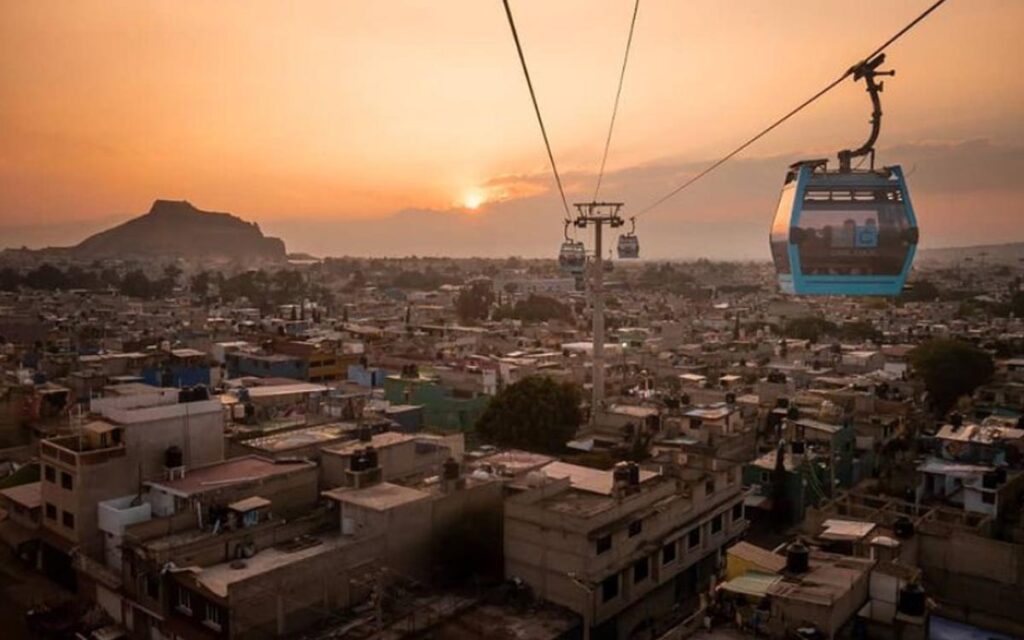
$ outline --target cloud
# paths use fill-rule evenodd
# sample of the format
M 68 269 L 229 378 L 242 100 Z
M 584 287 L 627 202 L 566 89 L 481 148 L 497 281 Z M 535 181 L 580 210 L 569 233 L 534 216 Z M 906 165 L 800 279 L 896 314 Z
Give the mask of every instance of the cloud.
M 482 185 L 491 202 L 470 214 L 461 209 L 406 209 L 378 218 L 256 218 L 266 234 L 284 238 L 290 250 L 321 255 L 398 256 L 413 255 L 554 257 L 562 240 L 564 213 L 549 172 L 495 176 Z M 985 140 L 931 142 L 896 146 L 879 150 L 878 163 L 901 163 L 908 173 L 912 196 L 922 229 L 922 246 L 935 247 L 1024 240 L 1024 181 L 1024 147 Z M 787 166 L 796 160 L 826 155 L 819 152 L 797 152 L 778 156 L 734 159 L 668 202 L 639 218 L 637 229 L 643 257 L 658 259 L 708 257 L 735 259 L 767 259 L 767 234 Z M 623 212 L 626 218 L 703 169 L 711 162 L 668 158 L 607 172 L 599 197 L 626 202 Z M 71 225 L 0 228 L 5 246 L 74 244 L 104 225 L 89 223 Z M 591 199 L 596 175 L 589 171 L 569 171 L 564 176 L 569 202 Z M 246 211 L 232 211 L 247 220 Z
M 283 236 L 292 248 L 319 254 L 493 256 L 554 256 L 562 237 L 562 210 L 549 173 L 497 176 L 484 185 L 510 194 L 469 216 L 448 211 L 406 210 L 387 217 L 355 221 L 314 221 L 264 225 L 275 234 Z M 878 162 L 905 166 L 921 225 L 923 246 L 1024 240 L 1020 203 L 1024 201 L 1024 186 L 1018 178 L 1024 173 L 1024 147 L 995 144 L 984 139 L 959 142 L 908 144 L 879 150 Z M 638 219 L 638 229 L 644 257 L 661 259 L 707 257 L 738 259 L 767 259 L 767 233 L 787 166 L 796 160 L 824 156 L 813 152 L 770 157 L 734 159 L 674 198 Z M 669 158 L 609 172 L 604 179 L 600 198 L 625 201 L 627 217 L 706 167 L 709 163 Z M 569 201 L 590 199 L 595 177 L 593 173 L 574 171 L 565 175 Z

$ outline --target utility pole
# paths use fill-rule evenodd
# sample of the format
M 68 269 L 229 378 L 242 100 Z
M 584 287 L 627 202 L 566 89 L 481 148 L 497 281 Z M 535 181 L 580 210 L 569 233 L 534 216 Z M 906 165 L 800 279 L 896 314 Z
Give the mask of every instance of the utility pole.
M 603 281 L 603 229 L 606 224 L 611 228 L 621 227 L 624 223 L 619 213 L 624 203 L 608 202 L 574 203 L 577 210 L 577 216 L 574 221 L 575 226 L 582 228 L 593 225 L 595 237 L 594 252 L 595 257 L 592 267 L 591 291 L 592 299 L 592 331 L 593 335 L 592 356 L 592 381 L 593 385 L 591 415 L 592 424 L 604 400 L 604 355 L 605 335 Z

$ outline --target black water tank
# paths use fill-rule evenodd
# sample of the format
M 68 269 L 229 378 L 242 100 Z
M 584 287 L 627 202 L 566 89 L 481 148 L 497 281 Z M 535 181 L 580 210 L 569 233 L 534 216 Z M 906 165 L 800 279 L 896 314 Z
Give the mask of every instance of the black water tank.
M 896 537 L 902 539 L 907 539 L 913 536 L 915 530 L 913 522 L 908 517 L 898 517 L 893 524 L 893 530 Z
M 805 442 L 802 440 L 794 440 L 791 445 L 791 450 L 792 454 L 797 455 L 801 455 L 805 453 Z
M 165 468 L 178 468 L 183 466 L 183 452 L 178 446 L 171 446 L 166 449 L 165 454 Z
M 372 442 L 372 429 L 368 426 L 362 425 L 357 428 L 357 437 L 360 442 Z
M 926 607 L 926 595 L 924 590 L 920 585 L 914 584 L 910 584 L 900 590 L 899 596 L 898 609 L 900 613 L 910 616 L 919 617 L 924 615 Z
M 366 469 L 373 469 L 379 466 L 378 452 L 373 446 L 369 446 L 365 449 L 364 456 L 366 467 Z
M 443 465 L 443 476 L 445 480 L 457 480 L 460 475 L 460 466 L 458 462 L 452 458 L 448 458 Z
M 629 483 L 630 479 L 630 471 L 628 465 L 619 463 L 613 468 L 613 481 L 615 485 L 624 485 Z
M 787 413 L 787 418 L 791 420 L 798 420 L 800 417 L 799 409 L 795 406 L 789 406 Z
M 789 408 L 790 403 L 788 398 L 781 397 L 776 399 L 776 407 L 785 409 Z
M 963 423 L 963 416 L 959 413 L 952 413 L 949 417 L 949 421 L 951 425 L 955 428 L 959 428 Z
M 355 472 L 365 470 L 365 462 L 364 451 L 361 449 L 357 449 L 352 454 L 350 461 L 350 470 Z
M 687 394 L 683 394 L 680 399 L 680 402 L 682 406 L 686 406 L 690 405 L 691 401 L 691 397 Z
M 736 402 L 736 398 L 735 394 L 730 392 L 725 395 L 725 402 L 728 404 L 733 404 Z
M 786 569 L 788 573 L 799 574 L 806 573 L 809 568 L 809 559 L 810 551 L 802 542 L 797 541 L 788 546 L 786 557 Z
M 629 463 L 628 467 L 628 478 L 629 484 L 634 486 L 639 485 L 640 481 L 640 470 L 639 466 L 635 463 Z

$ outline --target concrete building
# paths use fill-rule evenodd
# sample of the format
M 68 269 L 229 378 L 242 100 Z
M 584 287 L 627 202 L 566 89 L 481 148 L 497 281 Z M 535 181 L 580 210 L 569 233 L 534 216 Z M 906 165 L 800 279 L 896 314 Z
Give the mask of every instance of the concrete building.
M 74 549 L 87 555 L 103 555 L 104 537 L 99 529 L 97 505 L 106 500 L 140 492 L 145 481 L 165 477 L 171 457 L 174 467 L 185 469 L 222 460 L 224 451 L 224 411 L 219 400 L 180 402 L 178 389 L 156 391 L 104 398 L 92 401 L 94 419 L 81 426 L 76 435 L 60 436 L 41 441 L 39 451 L 42 468 L 44 567 L 50 574 L 67 582 L 73 582 L 69 553 Z
M 505 570 L 508 577 L 521 579 L 542 598 L 574 610 L 598 638 L 627 638 L 638 630 L 652 626 L 657 618 L 689 602 L 719 571 L 722 548 L 746 530 L 738 472 L 690 473 L 678 469 L 675 477 L 633 466 L 618 466 L 615 471 L 602 471 L 554 461 L 526 480 L 532 486 L 507 501 L 505 512 Z

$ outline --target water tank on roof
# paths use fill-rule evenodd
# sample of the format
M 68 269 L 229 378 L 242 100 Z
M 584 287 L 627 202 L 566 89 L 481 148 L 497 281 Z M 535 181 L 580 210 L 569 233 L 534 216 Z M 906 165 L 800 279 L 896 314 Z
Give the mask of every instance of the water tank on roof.
M 797 420 L 800 418 L 800 414 L 799 409 L 795 406 L 789 406 L 787 413 L 787 418 L 790 420 Z
M 361 449 L 356 449 L 352 454 L 350 460 L 350 470 L 354 472 L 365 470 L 365 460 L 364 451 Z
M 628 480 L 629 484 L 634 486 L 639 485 L 640 481 L 640 470 L 639 466 L 635 463 L 629 463 L 627 467 L 628 471 Z
M 460 466 L 458 462 L 452 458 L 448 458 L 443 465 L 443 478 L 446 480 L 457 480 L 460 475 Z
M 182 467 L 183 465 L 183 452 L 178 446 L 170 446 L 165 451 L 165 467 L 170 469 Z
M 379 462 L 378 451 L 373 446 L 369 446 L 365 449 L 364 456 L 366 467 L 366 469 L 373 469 L 379 467 Z
M 893 523 L 893 531 L 897 538 L 903 539 L 907 539 L 913 536 L 915 528 L 913 523 L 908 517 L 900 517 Z
M 792 454 L 797 455 L 801 455 L 805 453 L 806 446 L 804 440 L 794 440 L 791 445 L 791 450 Z
M 950 424 L 955 428 L 953 429 L 959 428 L 963 423 L 963 416 L 959 413 L 952 413 L 949 417 Z
M 725 394 L 725 402 L 728 404 L 734 404 L 736 401 L 736 397 L 735 393 L 730 393 Z
M 680 398 L 680 403 L 682 406 L 686 406 L 690 405 L 691 401 L 691 397 L 687 394 L 683 394 Z
M 802 542 L 797 541 L 788 546 L 786 557 L 786 568 L 787 572 L 795 574 L 807 573 L 809 566 L 809 559 L 810 551 Z
M 790 402 L 788 398 L 781 397 L 776 400 L 776 408 L 789 409 Z M 770 381 L 774 381 L 771 378 Z
M 629 466 L 624 463 L 618 463 L 613 469 L 613 484 L 616 486 L 624 486 L 630 483 L 630 473 Z
M 900 613 L 910 616 L 919 617 L 924 615 L 926 608 L 926 595 L 924 590 L 919 584 L 909 584 L 900 590 L 899 596 L 898 609 Z

